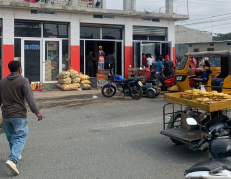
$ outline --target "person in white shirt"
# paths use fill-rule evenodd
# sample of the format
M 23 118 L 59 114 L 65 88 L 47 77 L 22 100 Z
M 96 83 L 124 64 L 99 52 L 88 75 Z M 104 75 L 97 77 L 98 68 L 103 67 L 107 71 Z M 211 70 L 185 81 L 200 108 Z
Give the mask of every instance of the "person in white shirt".
M 152 61 L 151 54 L 148 54 L 147 57 L 147 64 L 149 69 L 150 69 L 152 65 Z

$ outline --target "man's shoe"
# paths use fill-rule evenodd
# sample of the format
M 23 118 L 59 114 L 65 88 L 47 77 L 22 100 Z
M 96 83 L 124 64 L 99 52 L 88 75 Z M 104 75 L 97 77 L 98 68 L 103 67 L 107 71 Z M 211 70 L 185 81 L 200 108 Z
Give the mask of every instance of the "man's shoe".
M 8 169 L 10 169 L 10 172 L 15 175 L 19 175 L 19 172 L 17 168 L 15 163 L 11 161 L 8 160 L 5 164 Z
M 19 160 L 23 159 L 22 158 L 21 154 L 19 157 Z

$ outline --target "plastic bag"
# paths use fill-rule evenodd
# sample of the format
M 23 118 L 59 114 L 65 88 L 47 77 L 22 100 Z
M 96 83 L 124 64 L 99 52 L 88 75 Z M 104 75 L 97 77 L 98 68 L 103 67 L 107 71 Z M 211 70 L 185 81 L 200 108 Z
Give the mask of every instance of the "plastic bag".
M 91 88 L 91 85 L 87 84 L 82 84 L 82 87 L 85 88 Z
M 70 72 L 62 72 L 55 77 L 58 79 L 63 79 L 70 78 Z
M 32 91 L 36 91 L 36 83 L 32 83 L 34 84 L 30 84 L 31 89 Z
M 81 80 L 89 80 L 90 78 L 90 77 L 86 75 L 80 74 L 79 76 Z
M 79 85 L 77 84 L 71 84 L 69 85 L 71 90 L 77 90 L 79 87 Z
M 80 83 L 72 83 L 73 85 L 77 85 L 79 88 L 81 86 Z
M 72 79 L 75 78 L 79 77 L 79 73 L 76 71 L 70 71 L 70 75 Z
M 88 80 L 83 80 L 82 79 L 81 84 L 90 84 L 92 83 Z
M 201 90 L 199 91 L 206 91 L 204 85 L 201 85 Z
M 57 87 L 64 91 L 68 91 L 71 90 L 70 85 L 66 84 L 56 84 Z
M 80 83 L 80 78 L 78 76 L 77 78 L 73 78 L 72 81 L 72 83 Z
M 71 84 L 71 80 L 72 82 L 71 78 L 67 78 L 63 79 L 59 79 L 58 82 L 60 84 Z

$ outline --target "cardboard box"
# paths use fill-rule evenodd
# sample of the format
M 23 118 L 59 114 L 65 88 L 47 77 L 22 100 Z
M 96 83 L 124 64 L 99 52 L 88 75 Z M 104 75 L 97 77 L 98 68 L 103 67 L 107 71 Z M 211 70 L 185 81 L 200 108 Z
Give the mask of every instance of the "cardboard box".
M 199 126 L 192 126 L 188 125 L 186 119 L 189 118 L 194 118 L 198 123 L 202 123 L 201 122 L 204 118 L 200 115 L 203 113 L 199 112 L 198 112 L 196 116 L 194 115 L 195 116 L 191 116 L 187 114 L 181 113 L 181 126 L 186 129 L 191 130 L 199 129 Z M 201 119 L 199 118 L 202 117 Z

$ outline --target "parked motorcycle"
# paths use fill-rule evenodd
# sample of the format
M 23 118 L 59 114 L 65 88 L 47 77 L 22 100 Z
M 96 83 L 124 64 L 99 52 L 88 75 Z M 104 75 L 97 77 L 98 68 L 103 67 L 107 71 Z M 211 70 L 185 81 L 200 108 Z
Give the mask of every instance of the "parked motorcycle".
M 142 97 L 143 93 L 142 88 L 143 85 L 141 81 L 140 82 L 140 77 L 134 78 L 124 79 L 122 76 L 113 74 L 113 68 L 112 70 L 109 66 L 110 70 L 108 75 L 108 79 L 111 81 L 108 84 L 104 85 L 101 92 L 104 97 L 112 97 L 116 94 L 116 90 L 120 91 L 120 92 L 124 93 L 124 96 L 129 96 L 134 99 L 137 100 L 138 100 Z M 116 85 L 116 86 L 113 84 L 111 83 L 115 83 Z
M 211 159 L 207 161 L 198 163 L 189 169 L 185 171 L 185 178 L 187 179 L 191 178 L 210 179 L 226 179 L 231 178 L 231 134 L 230 130 L 231 120 L 228 120 L 227 116 L 222 115 L 215 118 L 209 122 L 204 125 L 206 126 L 202 126 L 199 124 L 197 124 L 196 120 L 192 118 L 188 118 L 187 121 L 188 125 L 198 125 L 206 130 L 207 132 L 200 141 L 195 144 L 191 144 L 190 147 L 191 149 L 196 150 L 202 147 L 204 152 L 205 151 L 209 150 L 210 155 Z

